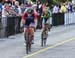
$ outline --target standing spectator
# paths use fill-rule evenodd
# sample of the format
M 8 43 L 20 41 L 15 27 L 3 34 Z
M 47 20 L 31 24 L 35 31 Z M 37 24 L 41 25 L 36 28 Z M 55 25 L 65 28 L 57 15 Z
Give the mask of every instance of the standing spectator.
M 27 4 L 24 6 L 29 7 L 31 6 L 31 3 L 29 1 L 25 3 Z
M 42 26 L 41 21 L 42 9 L 43 5 L 40 4 L 40 1 L 37 1 L 37 6 L 36 10 L 38 14 L 38 24 L 37 28 L 41 28 Z
M 68 3 L 64 6 L 66 7 L 66 11 L 69 12 L 70 10 L 70 4 Z
M 75 12 L 75 4 L 73 4 L 72 9 L 73 12 Z
M 22 4 L 20 6 L 22 15 L 23 13 L 24 12 L 26 8 L 25 9 L 24 4 Z
M 9 11 L 9 6 L 6 2 L 4 5 L 4 8 L 2 10 L 2 19 L 1 20 L 2 28 L 6 28 L 7 26 L 7 17 L 9 16 L 8 9 Z
M 66 12 L 67 10 L 64 4 L 61 4 L 61 8 L 60 8 L 59 12 L 62 13 Z
M 20 16 L 22 15 L 20 6 L 18 1 L 15 1 L 14 11 L 17 13 L 17 17 L 15 19 L 15 33 L 18 33 L 20 28 L 20 25 L 19 27 L 20 24 L 19 25 L 20 20 Z
M 21 15 L 21 9 L 18 1 L 15 1 L 14 7 L 14 11 L 19 15 Z
M 4 5 L 4 8 L 2 10 L 2 17 L 8 17 L 9 16 L 8 9 L 9 11 L 9 6 L 6 2 Z
M 59 11 L 59 6 L 57 5 L 56 4 L 53 8 L 53 13 L 58 13 Z
M 72 13 L 72 3 L 70 3 L 70 10 Z

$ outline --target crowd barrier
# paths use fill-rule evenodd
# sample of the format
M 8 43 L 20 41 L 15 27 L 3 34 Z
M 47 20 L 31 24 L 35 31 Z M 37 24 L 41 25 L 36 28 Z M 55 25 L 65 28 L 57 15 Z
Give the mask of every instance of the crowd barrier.
M 21 17 L 0 17 L 0 38 L 3 37 L 7 37 L 11 35 L 16 35 L 14 34 L 20 33 L 20 25 Z M 59 13 L 53 14 L 50 16 L 50 20 L 49 20 L 51 25 L 53 26 L 64 25 L 75 24 L 75 12 L 70 12 L 68 13 Z M 41 20 L 42 19 L 38 20 L 38 23 L 37 28 L 40 29 L 42 25 L 40 24 L 42 24 Z M 40 18 L 40 17 L 39 16 L 39 18 Z
M 7 37 L 11 35 L 16 35 L 14 34 L 20 33 L 20 23 L 21 17 L 2 17 L 1 19 L 0 26 L 1 24 L 0 29 L 0 38 L 5 37 Z
M 64 17 L 65 15 L 64 20 L 64 25 L 75 24 L 75 12 L 68 12 L 70 13 L 65 13 L 65 14 Z
M 53 26 L 62 25 L 64 24 L 64 13 L 55 13 L 53 14 L 52 15 L 52 24 Z
M 66 13 L 60 13 L 52 14 L 52 20 L 53 26 L 64 25 L 75 24 L 75 12 L 70 12 Z

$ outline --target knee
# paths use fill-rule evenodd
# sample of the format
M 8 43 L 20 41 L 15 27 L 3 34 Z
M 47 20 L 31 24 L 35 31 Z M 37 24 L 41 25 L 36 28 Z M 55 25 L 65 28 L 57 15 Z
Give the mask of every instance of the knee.
M 24 35 L 26 32 L 26 28 L 24 28 L 24 33 L 23 31 Z

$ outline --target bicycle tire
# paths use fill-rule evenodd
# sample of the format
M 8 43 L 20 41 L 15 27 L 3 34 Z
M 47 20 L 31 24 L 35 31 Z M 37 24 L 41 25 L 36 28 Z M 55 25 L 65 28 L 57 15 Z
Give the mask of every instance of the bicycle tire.
M 41 35 L 41 46 L 45 46 L 46 45 L 46 41 L 48 36 L 48 31 L 46 27 L 46 24 L 45 27 Z
M 25 37 L 26 35 L 26 52 L 28 55 L 29 49 L 29 33 L 27 31 Z
M 47 38 L 44 38 L 44 45 L 45 47 L 46 43 Z
M 43 38 L 41 34 L 41 46 L 43 46 Z

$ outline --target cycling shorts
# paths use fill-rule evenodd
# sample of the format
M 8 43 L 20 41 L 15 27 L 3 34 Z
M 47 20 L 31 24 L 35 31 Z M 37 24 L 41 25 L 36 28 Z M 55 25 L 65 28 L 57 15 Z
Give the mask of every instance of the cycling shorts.
M 46 23 L 48 19 L 44 18 L 42 20 L 42 24 L 46 24 Z

